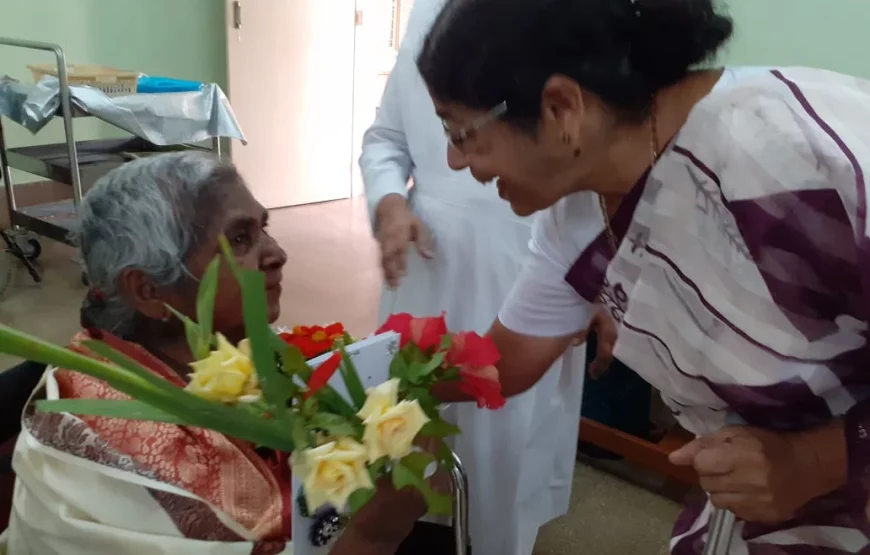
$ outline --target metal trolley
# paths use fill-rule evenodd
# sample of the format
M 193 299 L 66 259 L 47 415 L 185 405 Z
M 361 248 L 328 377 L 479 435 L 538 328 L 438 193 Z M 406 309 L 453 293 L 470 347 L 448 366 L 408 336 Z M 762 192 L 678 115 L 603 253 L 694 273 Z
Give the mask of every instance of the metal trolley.
M 73 119 L 90 115 L 72 104 L 65 53 L 62 48 L 55 44 L 0 37 L 0 46 L 47 52 L 54 54 L 58 73 L 60 104 L 57 115 L 62 119 L 65 138 L 64 143 L 16 148 L 9 148 L 6 142 L 2 121 L 0 121 L 0 163 L 12 228 L 9 232 L 0 230 L 0 236 L 6 245 L 5 250 L 22 262 L 36 282 L 43 278 L 34 263 L 43 250 L 37 236 L 42 236 L 70 245 L 70 233 L 77 220 L 77 214 L 84 192 L 98 179 L 114 168 L 142 154 L 153 153 L 182 148 L 199 148 L 186 145 L 167 147 L 158 146 L 138 137 L 103 140 L 74 141 Z M 72 199 L 23 207 L 18 207 L 10 169 L 17 169 L 52 181 L 70 185 L 72 189 Z M 213 138 L 211 147 L 217 154 L 221 155 L 219 138 Z

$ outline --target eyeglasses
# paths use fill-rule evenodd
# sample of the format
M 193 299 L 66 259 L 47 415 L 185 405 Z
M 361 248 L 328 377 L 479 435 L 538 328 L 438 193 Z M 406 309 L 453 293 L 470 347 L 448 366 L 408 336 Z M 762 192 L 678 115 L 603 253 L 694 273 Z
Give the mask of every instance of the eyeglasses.
M 503 116 L 508 111 L 506 100 L 455 132 L 451 131 L 446 121 L 442 119 L 442 125 L 449 144 L 456 149 L 461 150 L 466 140 L 475 133 Z

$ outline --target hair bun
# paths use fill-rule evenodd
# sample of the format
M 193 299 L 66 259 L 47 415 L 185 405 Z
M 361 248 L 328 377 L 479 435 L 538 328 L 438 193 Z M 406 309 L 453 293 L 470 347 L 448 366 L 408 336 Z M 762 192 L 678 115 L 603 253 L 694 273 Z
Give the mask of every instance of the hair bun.
M 671 85 L 684 77 L 696 66 L 712 58 L 733 33 L 733 22 L 731 18 L 718 12 L 713 0 L 633 0 L 635 18 L 630 61 L 633 68 L 647 79 L 654 89 Z

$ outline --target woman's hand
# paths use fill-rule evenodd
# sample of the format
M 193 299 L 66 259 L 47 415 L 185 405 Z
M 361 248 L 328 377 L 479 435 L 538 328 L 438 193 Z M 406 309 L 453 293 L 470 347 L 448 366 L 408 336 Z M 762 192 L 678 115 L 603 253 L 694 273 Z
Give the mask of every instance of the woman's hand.
M 744 426 L 729 426 L 717 433 L 696 439 L 670 455 L 670 461 L 677 466 L 692 466 L 699 474 L 701 487 L 710 494 L 712 504 L 717 507 L 730 510 L 740 518 L 751 522 L 778 523 L 791 519 L 808 502 L 832 491 L 845 482 L 845 441 L 841 426 L 827 427 L 805 433 L 777 433 Z M 837 445 L 838 430 L 843 444 L 843 453 L 836 453 L 836 447 L 821 455 L 818 449 Z
M 597 338 L 597 348 L 596 357 L 589 366 L 588 370 L 590 378 L 597 379 L 607 371 L 613 359 L 613 351 L 617 338 L 617 327 L 606 306 L 597 303 L 592 318 L 587 328 L 578 334 L 575 340 L 575 345 L 581 345 L 587 341 L 589 333 L 595 331 Z
M 434 254 L 434 245 L 429 231 L 418 217 L 414 215 L 408 206 L 406 199 L 400 195 L 391 194 L 384 197 L 377 206 L 375 216 L 375 235 L 381 249 L 381 263 L 385 278 L 389 286 L 393 288 L 397 287 L 407 271 L 407 255 L 410 242 L 414 242 L 420 255 L 426 258 L 432 258 Z

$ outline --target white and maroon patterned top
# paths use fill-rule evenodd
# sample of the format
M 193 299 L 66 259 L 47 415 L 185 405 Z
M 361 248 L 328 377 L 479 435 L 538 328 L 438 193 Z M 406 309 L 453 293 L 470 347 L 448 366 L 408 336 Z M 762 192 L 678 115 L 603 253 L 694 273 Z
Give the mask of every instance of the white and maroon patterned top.
M 546 239 L 567 239 L 569 248 L 580 248 L 579 255 L 563 276 L 585 303 L 603 297 L 621 328 L 614 355 L 656 387 L 684 427 L 700 435 L 723 427 L 726 413 L 734 412 L 750 425 L 775 430 L 802 430 L 843 416 L 846 421 L 852 483 L 845 489 L 807 505 L 798 519 L 776 527 L 741 522 L 731 552 L 752 555 L 847 554 L 870 549 L 870 528 L 864 515 L 870 481 L 870 347 L 867 340 L 870 317 L 870 237 L 868 233 L 866 168 L 870 168 L 870 83 L 824 71 L 797 68 L 758 72 L 717 89 L 699 103 L 659 161 L 623 202 L 612 226 L 622 243 L 614 260 L 600 225 L 591 237 L 588 223 L 577 223 L 585 232 L 571 235 L 571 214 L 601 216 L 585 193 L 566 198 L 542 219 L 527 275 L 545 252 L 552 268 L 553 252 L 565 253 Z M 702 552 L 710 506 L 688 508 L 676 526 L 671 553 L 693 555 Z M 518 309 L 506 306 L 499 318 L 511 329 L 524 327 Z M 541 288 L 529 279 L 518 284 L 515 298 Z

